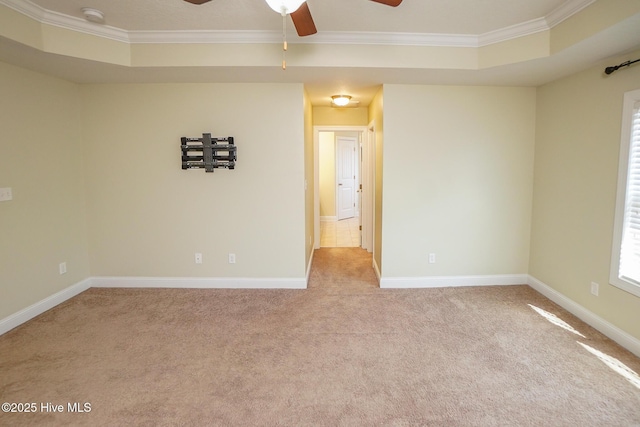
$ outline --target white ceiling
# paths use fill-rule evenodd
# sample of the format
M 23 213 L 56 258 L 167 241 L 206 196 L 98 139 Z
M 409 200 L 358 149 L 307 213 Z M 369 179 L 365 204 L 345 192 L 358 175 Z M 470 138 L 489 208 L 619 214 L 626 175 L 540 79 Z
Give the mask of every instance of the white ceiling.
M 139 68 L 119 66 L 46 53 L 0 37 L 0 60 L 77 82 L 299 82 L 304 83 L 313 105 L 325 105 L 331 94 L 348 92 L 363 106 L 367 106 L 381 83 L 418 84 L 466 84 L 536 86 L 571 73 L 613 56 L 640 48 L 640 16 L 635 16 L 557 54 L 545 58 L 481 70 L 416 69 L 392 68 L 292 67 L 283 72 L 276 63 L 273 67 L 201 67 Z M 400 35 L 461 35 L 481 37 L 534 21 L 548 19 L 560 10 L 590 2 L 583 0 L 406 0 L 396 9 L 365 0 L 307 0 L 319 33 L 300 40 L 295 34 L 289 36 L 292 42 L 312 42 L 330 34 L 374 34 L 379 36 Z M 121 30 L 130 34 L 149 31 L 170 33 L 177 31 L 231 31 L 277 32 L 282 30 L 282 18 L 268 7 L 264 0 L 215 0 L 200 6 L 177 0 L 0 0 L 0 3 L 22 3 L 54 17 L 68 16 L 82 19 L 82 7 L 93 7 L 105 13 L 105 28 Z

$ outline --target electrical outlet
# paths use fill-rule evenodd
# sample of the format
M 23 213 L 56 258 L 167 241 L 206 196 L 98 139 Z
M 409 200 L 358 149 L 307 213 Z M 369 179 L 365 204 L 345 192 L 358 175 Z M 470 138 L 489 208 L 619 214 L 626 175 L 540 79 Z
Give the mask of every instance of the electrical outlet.
M 595 296 L 599 296 L 599 284 L 595 282 L 591 282 L 591 286 L 590 291 L 591 289 L 591 294 Z
M 8 201 L 12 200 L 12 189 L 10 188 L 0 188 L 0 201 Z
M 228 262 L 231 264 L 235 264 L 236 262 L 236 255 L 233 253 L 229 253 L 228 256 Z
M 430 253 L 429 256 L 429 263 L 433 264 L 436 263 L 436 254 L 434 253 Z
M 202 264 L 202 254 L 200 253 L 195 253 L 195 263 L 198 264 Z
M 67 267 L 66 262 L 63 262 L 59 264 L 59 274 L 62 275 L 67 273 Z

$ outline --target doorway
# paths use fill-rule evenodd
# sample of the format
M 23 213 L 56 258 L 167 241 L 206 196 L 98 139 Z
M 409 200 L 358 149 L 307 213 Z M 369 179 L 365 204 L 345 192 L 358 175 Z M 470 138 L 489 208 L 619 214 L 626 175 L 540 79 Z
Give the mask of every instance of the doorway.
M 362 237 L 372 235 L 372 223 L 362 221 L 363 216 L 371 219 L 372 213 L 368 212 L 373 194 L 373 188 L 362 183 L 374 182 L 362 173 L 374 170 L 369 164 L 369 156 L 363 155 L 363 150 L 368 153 L 369 134 L 367 126 L 314 126 L 314 193 L 315 248 L 326 247 L 362 247 L 372 253 L 373 246 L 368 244 Z
M 357 145 L 359 149 L 358 136 L 347 136 L 337 133 L 335 137 L 335 158 L 336 208 L 335 208 L 338 221 L 349 219 L 359 216 L 359 207 L 356 209 L 356 186 L 359 186 L 360 179 L 357 166 L 359 163 L 359 156 L 355 149 Z M 324 171 L 321 166 L 320 172 L 322 181 L 322 175 Z M 324 163 L 321 154 L 321 164 Z M 321 200 L 321 210 L 322 208 L 322 198 Z

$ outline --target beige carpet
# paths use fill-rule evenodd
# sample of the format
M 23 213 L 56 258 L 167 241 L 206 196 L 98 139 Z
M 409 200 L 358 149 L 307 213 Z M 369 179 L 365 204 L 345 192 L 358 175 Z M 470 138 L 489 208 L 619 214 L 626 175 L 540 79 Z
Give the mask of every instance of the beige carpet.
M 281 426 L 421 426 L 640 426 L 640 386 L 630 371 L 640 372 L 640 360 L 526 286 L 401 290 L 382 290 L 376 287 L 369 254 L 355 247 L 316 250 L 309 290 L 185 290 L 163 289 L 91 289 L 0 337 L 0 394 L 2 402 L 37 403 L 39 413 L 0 413 L 0 426 L 42 425 L 135 426 L 180 425 Z M 68 413 L 68 402 L 90 403 L 91 412 Z M 63 404 L 65 413 L 41 413 L 41 403 Z M 627 372 L 628 379 L 610 367 L 619 362 L 618 372 Z M 602 353 L 599 358 L 580 342 Z M 558 317 L 544 318 L 545 311 Z M 569 325 L 585 337 L 568 330 Z

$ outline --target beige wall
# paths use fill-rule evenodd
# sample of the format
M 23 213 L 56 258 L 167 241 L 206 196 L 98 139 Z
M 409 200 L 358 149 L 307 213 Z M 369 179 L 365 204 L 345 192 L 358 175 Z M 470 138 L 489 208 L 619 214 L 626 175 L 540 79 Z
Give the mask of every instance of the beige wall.
M 316 126 L 366 126 L 368 123 L 368 110 L 366 107 L 350 108 L 318 107 L 313 107 L 313 124 Z
M 88 277 L 89 271 L 85 214 L 85 200 L 80 118 L 81 112 L 79 89 L 76 85 L 0 62 L 0 187 L 12 187 L 13 200 L 0 203 L 0 320 Z M 67 263 L 67 273 L 60 276 L 58 266 L 62 261 Z
M 536 94 L 533 88 L 384 85 L 384 188 L 382 238 L 384 246 L 382 261 L 384 277 L 404 277 L 526 274 L 528 270 L 532 192 Z M 428 253 L 436 253 L 437 263 L 428 264 Z
M 84 136 L 87 154 L 86 168 L 91 272 L 93 276 L 245 277 L 254 278 L 303 278 L 305 274 L 305 193 L 305 125 L 302 84 L 113 84 L 83 86 Z M 198 137 L 204 132 L 211 132 L 213 136 L 234 136 L 239 151 L 236 170 L 216 170 L 213 174 L 200 170 L 181 170 L 179 143 L 181 136 Z M 203 265 L 194 264 L 194 252 L 203 253 Z M 228 253 L 236 253 L 237 264 L 228 264 Z M 273 99 L 278 99 L 278 108 L 273 108 Z
M 623 91 L 640 88 L 640 67 L 629 67 L 606 77 L 602 68 L 639 56 L 637 51 L 537 89 L 385 85 L 370 104 L 363 123 L 360 109 L 346 109 L 354 115 L 337 121 L 332 112 L 311 107 L 301 84 L 149 84 L 80 86 L 0 63 L 0 187 L 13 187 L 14 201 L 0 203 L 0 292 L 0 319 L 90 276 L 291 277 L 303 277 L 311 249 L 307 239 L 313 234 L 311 182 L 313 176 L 311 118 L 314 125 L 365 125 L 371 120 L 376 128 L 375 261 L 385 277 L 528 273 L 639 339 L 640 299 L 608 284 Z M 238 145 L 238 167 L 233 171 L 180 170 L 179 136 L 196 136 L 209 131 L 216 136 L 234 136 Z M 599 298 L 588 294 L 592 280 L 601 284 Z M 204 264 L 194 265 L 193 252 L 203 252 Z M 58 275 L 58 263 L 67 261 L 68 274 Z M 237 253 L 237 265 L 227 264 L 227 253 Z M 427 264 L 428 252 L 437 253 L 437 264 Z M 273 98 L 280 98 L 279 109 L 273 109 Z
M 374 206 L 374 217 L 373 232 L 374 238 L 373 259 L 380 273 L 382 273 L 382 242 L 383 220 L 383 164 L 384 130 L 383 99 L 384 90 L 384 86 L 378 92 L 369 106 L 369 122 L 374 124 L 375 152 L 374 179 L 375 183 Z
M 307 93 L 304 90 L 304 144 L 305 178 L 305 230 L 306 242 L 305 261 L 307 265 L 312 255 L 314 244 L 313 237 L 315 233 L 314 226 L 314 141 L 313 120 L 312 107 Z
M 320 206 L 320 217 L 332 217 L 336 216 L 335 203 L 336 196 L 335 191 L 335 132 L 324 132 L 319 132 L 319 157 L 318 161 L 319 167 L 319 184 Z
M 535 176 L 530 267 L 530 274 L 604 319 L 640 339 L 640 298 L 608 284 L 612 243 L 621 125 L 623 92 L 640 88 L 640 67 L 628 67 L 608 76 L 603 73 L 604 67 L 640 57 L 640 51 L 598 64 L 590 69 L 538 88 Z M 590 282 L 600 283 L 600 297 L 590 295 Z

